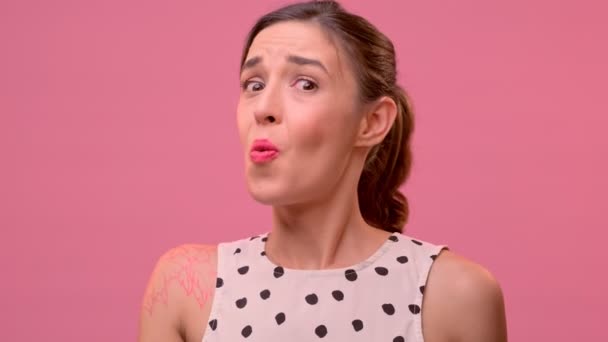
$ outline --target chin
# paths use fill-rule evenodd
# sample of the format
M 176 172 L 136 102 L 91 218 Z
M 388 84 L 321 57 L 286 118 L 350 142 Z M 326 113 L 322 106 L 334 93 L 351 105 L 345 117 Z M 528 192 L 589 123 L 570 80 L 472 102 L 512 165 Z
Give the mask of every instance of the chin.
M 262 196 L 257 195 L 259 194 L 250 193 L 252 198 L 257 202 L 263 205 L 272 206 L 276 205 L 276 199 L 272 197 Z
M 301 196 L 301 194 L 295 194 L 291 187 L 287 191 L 285 187 L 260 186 L 258 183 L 253 185 L 249 184 L 248 189 L 250 196 L 257 202 L 264 205 L 279 207 L 282 206 L 291 206 L 299 204 L 302 204 L 315 199 L 314 197 Z
M 290 203 L 282 196 L 274 193 L 272 193 L 250 192 L 251 197 L 257 202 L 264 205 L 273 206 L 286 205 Z
M 254 181 L 248 180 L 248 191 L 251 197 L 256 201 L 262 204 L 267 205 L 275 205 L 279 204 L 283 201 L 283 197 L 284 193 L 273 184 L 275 182 Z

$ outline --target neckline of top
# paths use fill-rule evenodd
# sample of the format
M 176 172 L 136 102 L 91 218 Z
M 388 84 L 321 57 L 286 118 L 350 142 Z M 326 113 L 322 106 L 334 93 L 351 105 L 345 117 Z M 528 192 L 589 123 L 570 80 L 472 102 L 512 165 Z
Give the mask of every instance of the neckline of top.
M 270 266 L 277 272 L 312 275 L 327 275 L 338 274 L 343 275 L 350 272 L 362 270 L 372 264 L 388 251 L 392 245 L 399 241 L 400 232 L 392 232 L 378 249 L 367 258 L 355 264 L 344 267 L 324 269 L 305 269 L 287 268 L 272 261 L 266 254 L 266 242 L 271 232 L 265 232 L 259 236 L 258 243 L 260 250 L 260 254 L 264 263 L 268 264 Z

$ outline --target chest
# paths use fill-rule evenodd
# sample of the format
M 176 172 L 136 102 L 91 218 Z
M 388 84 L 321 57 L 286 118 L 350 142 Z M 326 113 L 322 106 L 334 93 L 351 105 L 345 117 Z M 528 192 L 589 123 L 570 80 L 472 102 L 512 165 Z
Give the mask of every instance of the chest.
M 415 340 L 410 336 L 415 336 L 420 314 L 420 296 L 414 283 L 408 283 L 408 279 L 396 272 L 386 274 L 381 270 L 367 269 L 359 273 L 355 279 L 337 275 L 329 277 L 299 277 L 295 276 L 269 277 L 259 274 L 251 274 L 247 279 L 236 277 L 227 277 L 220 288 L 216 289 L 214 304 L 210 309 L 206 322 L 212 322 L 206 329 L 203 342 L 247 340 L 248 341 L 309 341 L 321 338 L 327 341 L 385 341 Z

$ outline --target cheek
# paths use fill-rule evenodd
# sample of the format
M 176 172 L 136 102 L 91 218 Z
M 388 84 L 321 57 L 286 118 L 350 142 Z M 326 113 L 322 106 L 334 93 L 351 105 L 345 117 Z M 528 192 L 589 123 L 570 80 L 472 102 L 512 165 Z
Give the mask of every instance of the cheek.
M 290 139 L 297 148 L 300 153 L 310 154 L 313 158 L 332 159 L 332 154 L 341 153 L 344 144 L 345 130 L 344 121 L 337 115 L 326 109 L 317 111 L 305 113 L 302 115 L 295 115 L 290 118 L 289 133 Z
M 327 124 L 327 120 L 322 119 L 322 115 L 298 115 L 291 117 L 288 127 L 290 139 L 295 146 L 302 152 L 307 151 L 312 152 L 317 150 L 322 146 L 327 143 L 327 140 L 330 136 L 329 128 Z
M 302 147 L 307 147 L 312 150 L 317 150 L 321 146 L 323 146 L 329 135 L 326 127 L 321 121 L 311 120 L 306 120 L 300 124 L 298 128 L 298 132 L 296 134 L 295 133 L 298 145 Z
M 240 100 L 237 106 L 236 115 L 237 127 L 240 139 L 241 145 L 244 146 L 247 144 L 248 127 L 250 123 L 247 120 L 245 115 L 246 111 L 245 105 L 244 107 Z

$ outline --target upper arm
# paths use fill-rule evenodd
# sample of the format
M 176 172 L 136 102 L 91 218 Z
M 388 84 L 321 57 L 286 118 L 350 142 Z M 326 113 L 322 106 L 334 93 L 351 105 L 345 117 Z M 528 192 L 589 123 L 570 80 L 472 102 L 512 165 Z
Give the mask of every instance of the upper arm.
M 185 340 L 185 335 L 183 323 L 184 319 L 184 312 L 192 305 L 192 301 L 200 301 L 201 294 L 212 285 L 206 272 L 208 264 L 213 262 L 212 258 L 207 257 L 216 246 L 200 245 L 181 245 L 167 251 L 159 257 L 148 280 L 141 305 L 140 315 L 139 334 L 138 338 L 139 342 L 181 342 Z
M 461 314 L 454 313 L 454 332 L 457 341 L 468 342 L 483 342 L 487 341 L 502 342 L 507 342 L 507 334 L 504 301 L 502 291 L 497 281 L 489 272 L 478 265 L 473 264 L 463 270 L 459 280 L 454 288 L 454 310 Z
M 443 339 L 458 342 L 507 342 L 507 334 L 505 308 L 503 294 L 498 282 L 490 272 L 481 266 L 449 251 L 445 251 L 436 259 L 429 275 L 428 284 L 425 294 L 429 303 L 427 308 L 432 312 L 430 326 L 443 331 Z

